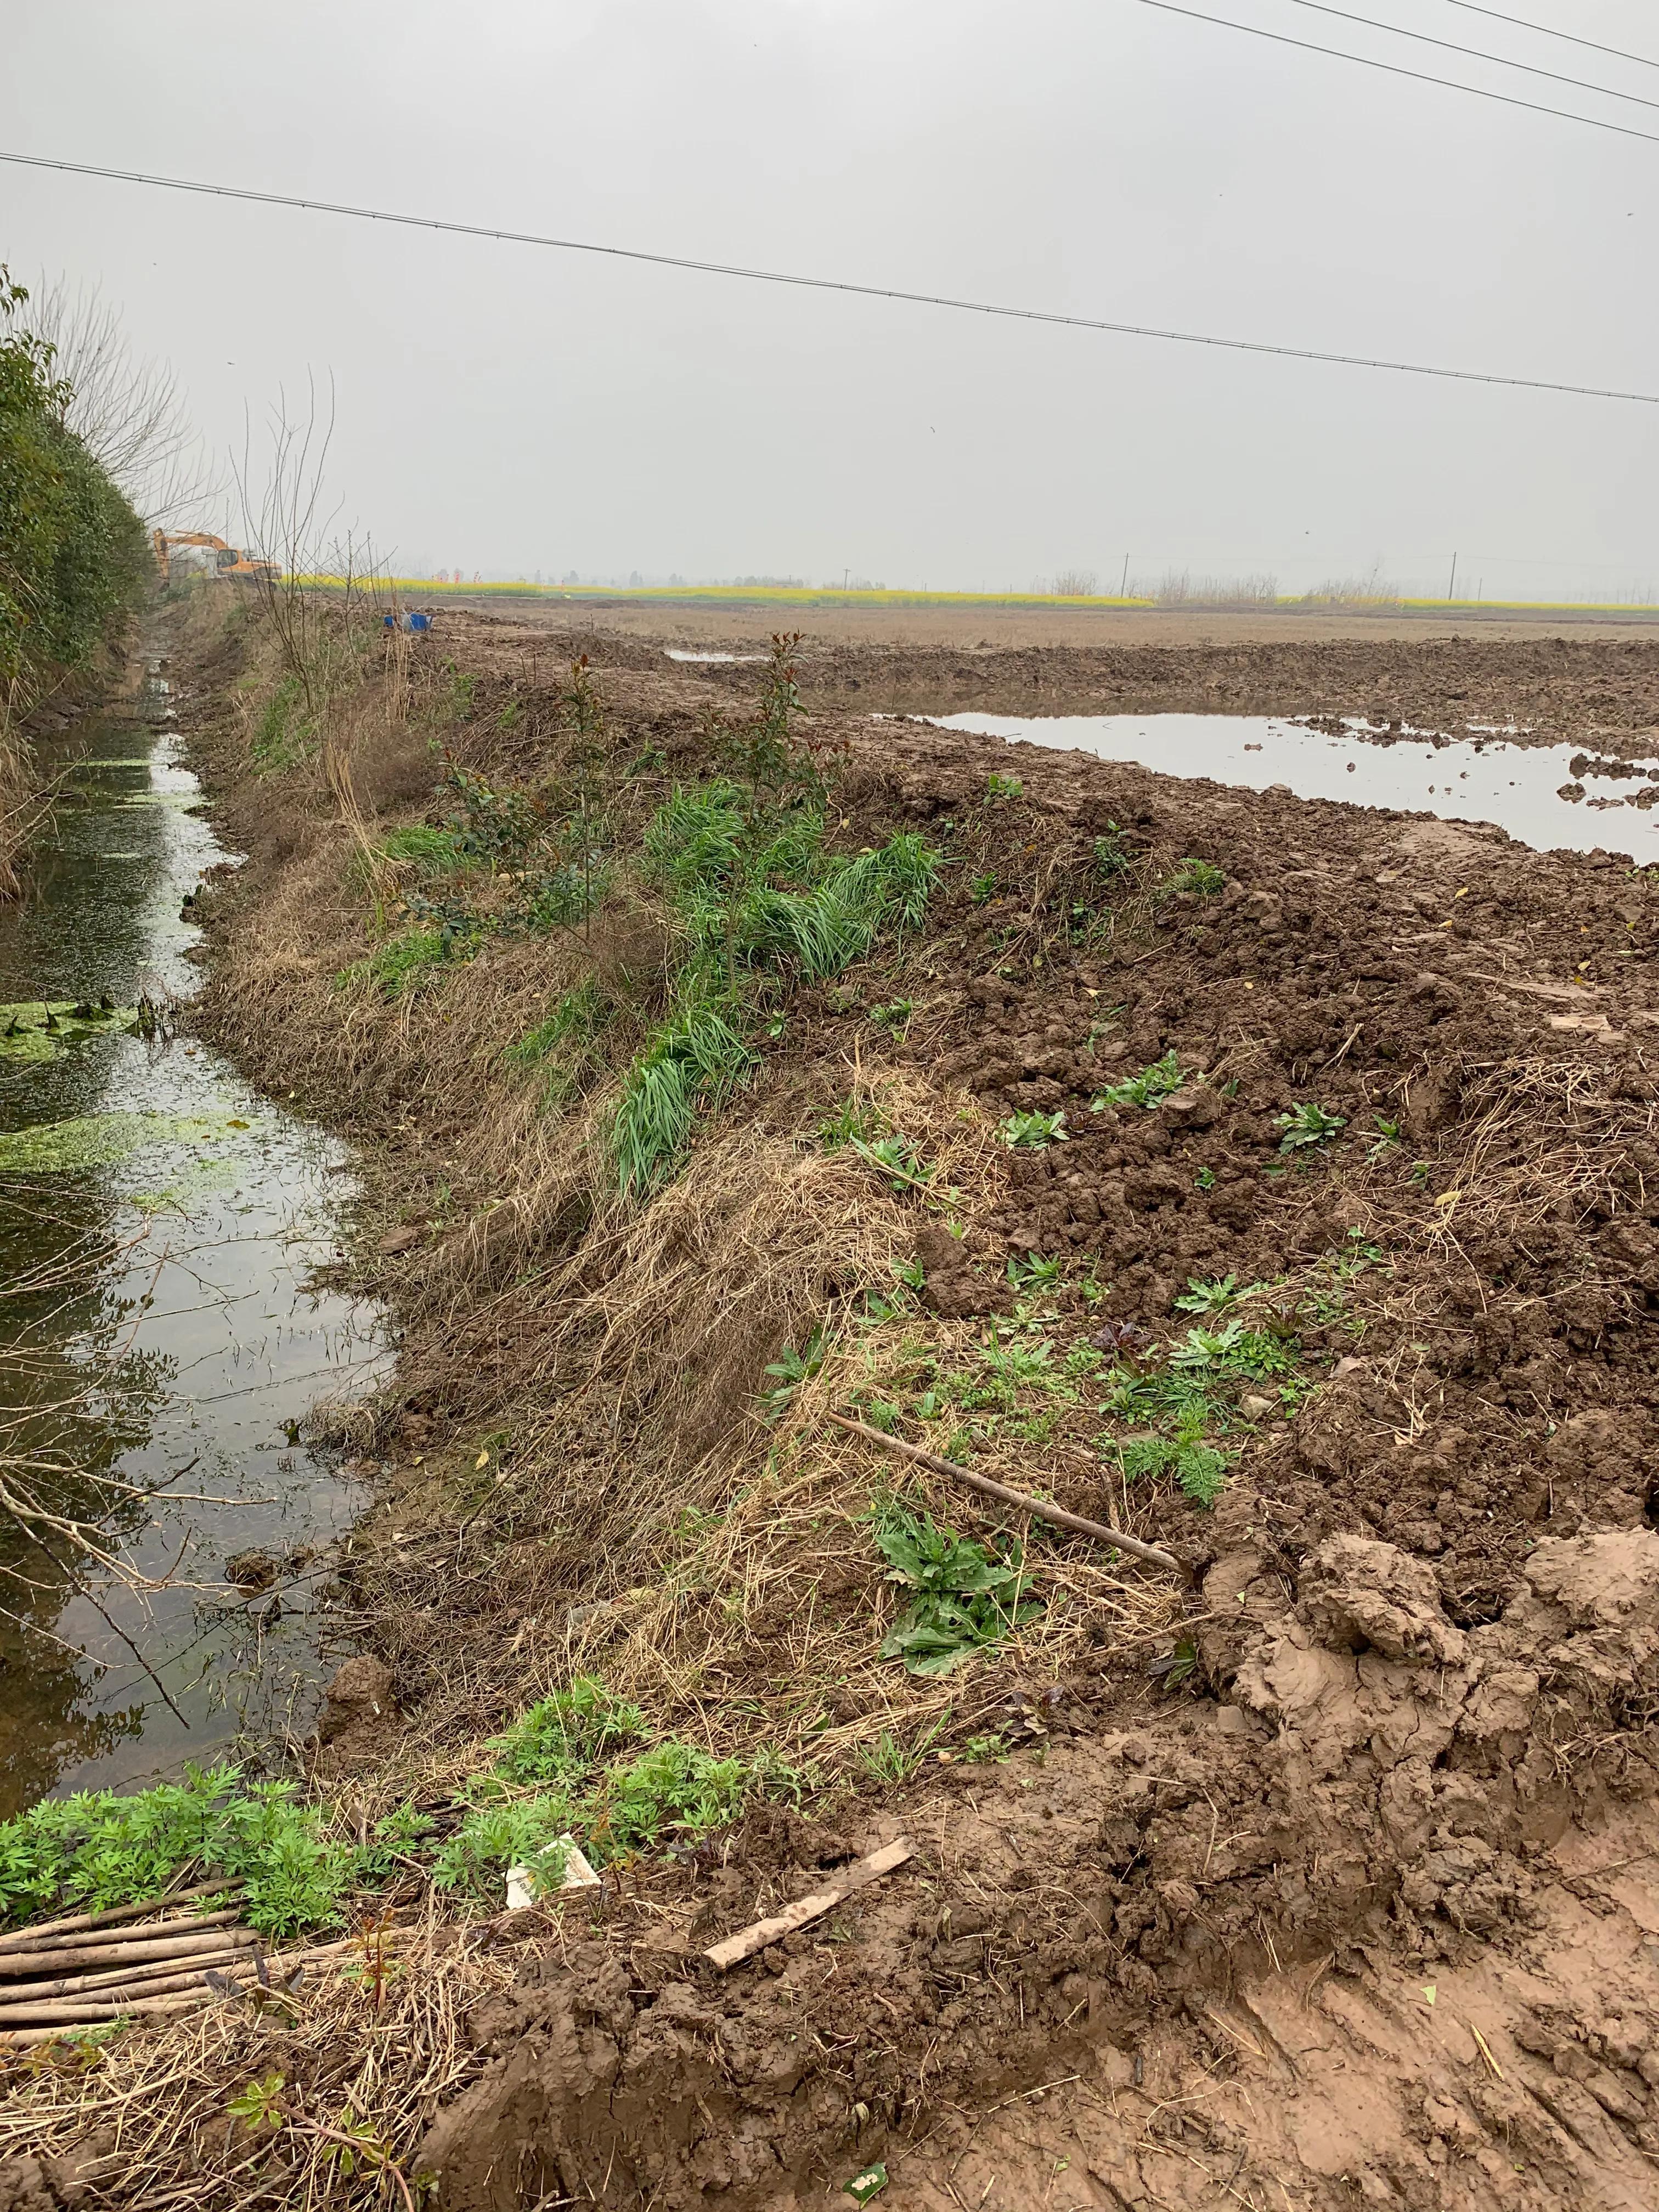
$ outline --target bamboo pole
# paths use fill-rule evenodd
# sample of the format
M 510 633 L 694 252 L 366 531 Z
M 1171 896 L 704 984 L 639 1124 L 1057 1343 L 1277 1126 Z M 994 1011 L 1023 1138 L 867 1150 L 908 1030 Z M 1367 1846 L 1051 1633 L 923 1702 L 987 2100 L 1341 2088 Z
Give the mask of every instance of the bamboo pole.
M 89 1970 L 97 1966 L 136 1965 L 155 1959 L 182 1958 L 226 1945 L 223 1931 L 210 1930 L 204 1933 L 175 1936 L 158 1941 L 137 1940 L 123 1944 L 90 1946 L 67 1954 L 57 1948 L 10 1954 L 4 1961 L 4 1973 L 9 1978 L 48 1976 L 63 1971 L 67 1960 L 78 1970 Z M 258 1941 L 252 1929 L 246 1932 L 249 1944 Z
M 222 1880 L 173 1892 L 150 1901 L 69 1916 L 0 1934 L 0 1955 L 11 1949 L 33 1948 L 43 1939 L 77 1930 L 94 1930 L 168 1911 L 171 1908 L 194 1899 L 240 1889 L 240 1881 Z
M 166 1920 L 149 1922 L 113 1930 L 87 1929 L 64 1934 L 38 1946 L 21 1947 L 0 1954 L 0 1978 L 24 1971 L 15 1963 L 20 1958 L 46 1956 L 76 1961 L 93 1952 L 129 1948 L 135 1945 L 207 1932 L 236 1924 L 241 1917 L 238 1905 L 219 1912 L 202 1915 L 183 1914 Z
M 1055 1505 L 1022 1492 L 932 1452 L 849 1418 L 830 1413 L 829 1420 L 855 1435 L 913 1461 L 1013 1508 L 1116 1547 L 1132 1556 L 1172 1571 L 1190 1583 L 1190 1572 L 1175 1555 L 1158 1547 L 1147 1544 L 1108 1525 L 1072 1513 Z

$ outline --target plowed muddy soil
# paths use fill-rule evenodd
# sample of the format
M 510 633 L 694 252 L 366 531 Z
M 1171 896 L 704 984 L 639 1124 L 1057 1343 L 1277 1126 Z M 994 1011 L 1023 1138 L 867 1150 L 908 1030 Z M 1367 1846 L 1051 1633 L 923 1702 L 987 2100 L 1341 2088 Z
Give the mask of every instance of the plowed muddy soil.
M 362 1781 L 453 1725 L 463 1681 L 482 1733 L 562 1668 L 631 1668 L 682 1729 L 773 1728 L 823 1650 L 873 1651 L 883 1597 L 860 1517 L 903 1469 L 833 1428 L 805 1386 L 780 1427 L 757 1417 L 765 1368 L 850 1289 L 840 1244 L 787 1284 L 843 1200 L 814 1133 L 826 1106 L 872 1084 L 919 1149 L 951 1160 L 953 1220 L 901 1181 L 868 1182 L 915 1301 L 837 1375 L 840 1402 L 937 1451 L 945 1434 L 912 1380 L 1041 1336 L 1085 1382 L 975 1457 L 984 1471 L 1174 1553 L 1175 1577 L 1067 1536 L 1038 1548 L 1059 1627 L 986 1653 L 896 1731 L 915 1756 L 848 1760 L 821 1801 L 757 1806 L 728 1834 L 613 1872 L 595 1902 L 501 1915 L 488 1936 L 522 1960 L 516 1984 L 472 2014 L 473 2077 L 406 2160 L 453 2212 L 546 2205 L 829 2207 L 850 2184 L 902 2211 L 1498 2207 L 1633 2212 L 1659 2199 L 1659 884 L 1610 854 L 1537 854 L 1490 829 L 1220 787 L 868 714 L 1172 706 L 1376 717 L 1443 729 L 1516 720 L 1601 752 L 1653 725 L 1659 647 L 1544 639 L 998 649 L 821 642 L 800 647 L 806 735 L 845 759 L 835 792 L 845 850 L 919 830 L 948 860 L 919 933 L 792 999 L 754 1076 L 695 1140 L 684 1186 L 627 1231 L 546 1165 L 565 1140 L 527 1109 L 508 1161 L 477 1146 L 496 1082 L 490 992 L 532 992 L 532 955 L 489 952 L 426 997 L 369 1008 L 336 984 L 368 927 L 328 796 L 272 803 L 200 672 L 195 741 L 249 866 L 210 901 L 212 1034 L 363 1146 L 380 1194 L 362 1268 L 406 1316 L 403 1387 L 378 1432 L 390 1502 L 347 1591 L 400 1710 L 333 1759 Z M 560 656 L 586 649 L 606 701 L 608 748 L 653 803 L 709 765 L 711 712 L 744 712 L 753 668 L 668 662 L 660 640 L 453 616 L 436 645 L 471 681 L 450 744 L 483 775 L 532 781 L 556 760 Z M 1130 1480 L 1127 1447 L 1162 1437 L 1135 1380 L 1224 1368 L 1248 1321 L 1263 1370 L 1217 1411 L 1226 1476 L 1207 1504 L 1166 1473 Z M 899 1835 L 915 1856 L 833 1911 L 722 1974 L 703 1950 Z M 508 1407 L 541 1453 L 535 1480 L 447 1503 L 434 1468 Z M 375 739 L 359 756 L 359 805 L 406 820 L 428 802 L 431 750 Z M 795 1551 L 768 1534 L 767 1474 L 785 1452 L 842 1470 Z M 824 1745 L 858 1742 L 881 1669 L 837 1656 L 823 1676 Z M 687 1518 L 739 1544 L 734 1582 L 665 1566 Z M 612 979 L 650 963 L 638 915 L 570 954 Z M 422 1224 L 421 1249 L 377 1259 L 374 1237 L 398 1211 Z M 932 1509 L 982 1530 L 979 1506 L 940 1478 Z M 760 1188 L 791 1194 L 744 1245 Z M 625 1302 L 650 1246 L 657 1304 Z

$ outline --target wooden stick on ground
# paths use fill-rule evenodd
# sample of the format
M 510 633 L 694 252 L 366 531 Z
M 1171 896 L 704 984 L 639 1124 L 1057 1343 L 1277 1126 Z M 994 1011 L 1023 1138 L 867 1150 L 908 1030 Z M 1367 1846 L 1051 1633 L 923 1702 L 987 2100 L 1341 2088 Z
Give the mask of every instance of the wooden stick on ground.
M 826 1913 L 869 1882 L 902 1865 L 913 1856 L 914 1846 L 902 1838 L 866 1856 L 833 1877 L 829 1886 L 787 1906 L 776 1915 L 755 1923 L 709 1948 L 702 1954 L 722 1972 Z
M 226 1947 L 228 1939 L 223 1929 L 158 1939 L 89 1946 L 68 1952 L 55 1948 L 7 1954 L 3 1971 L 7 1977 L 35 1978 L 62 1973 L 69 1965 L 78 1972 L 102 1966 L 137 1966 L 152 1960 L 184 1958 Z M 252 1929 L 246 1931 L 246 1942 L 251 1946 L 258 1940 Z
M 0 1933 L 0 1955 L 12 1949 L 37 1948 L 44 1940 L 84 1930 L 100 1930 L 125 1923 L 169 1912 L 173 1908 L 202 1898 L 240 1889 L 240 1881 L 218 1881 L 170 1893 L 147 1902 L 69 1916 Z
M 186 1937 L 234 1926 L 240 1918 L 240 1905 L 216 1913 L 181 1915 L 110 1929 L 86 1929 L 64 1933 L 38 1944 L 19 1945 L 0 1953 L 0 1978 L 21 1971 L 15 1962 L 21 1957 L 46 1956 L 64 1960 L 64 1972 L 95 1951 L 101 1954 L 140 1944 Z
M 939 1455 L 850 1418 L 831 1413 L 828 1419 L 843 1429 L 959 1482 L 987 1496 L 1058 1526 L 1115 1547 L 1133 1557 L 1166 1569 L 1190 1582 L 1191 1575 L 1176 1557 L 1163 1548 L 1143 1542 L 1116 1529 L 1018 1491 Z

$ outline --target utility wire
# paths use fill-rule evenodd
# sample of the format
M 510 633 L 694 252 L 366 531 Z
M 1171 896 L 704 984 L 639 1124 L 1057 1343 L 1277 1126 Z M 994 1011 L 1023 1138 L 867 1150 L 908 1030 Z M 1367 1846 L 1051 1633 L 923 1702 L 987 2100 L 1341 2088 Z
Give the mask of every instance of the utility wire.
M 1174 0 L 1139 0 L 1139 3 L 1170 14 L 1228 28 L 1302 50 L 1322 54 L 1417 82 L 1433 84 L 1520 109 L 1565 119 L 1630 137 L 1659 144 L 1659 134 L 1524 100 L 1296 38 L 1174 3 Z
M 1606 97 L 1614 98 L 1651 109 L 1659 109 L 1659 101 L 1570 76 L 1549 70 L 1468 47 L 1401 27 L 1358 15 L 1325 3 L 1325 0 L 1291 0 L 1292 3 L 1329 16 L 1540 77 Z
M 1604 45 L 1544 25 L 1535 23 L 1476 4 L 1474 0 L 1446 0 L 1448 4 L 1547 36 L 1650 68 L 1659 68 L 1659 62 Z
M 1659 405 L 1659 394 L 1290 346 L 925 293 L 904 289 L 776 270 L 342 204 L 248 188 L 178 179 L 0 149 L 0 162 L 241 202 L 327 214 L 459 236 L 484 239 L 793 288 L 934 307 L 996 318 L 1443 380 Z

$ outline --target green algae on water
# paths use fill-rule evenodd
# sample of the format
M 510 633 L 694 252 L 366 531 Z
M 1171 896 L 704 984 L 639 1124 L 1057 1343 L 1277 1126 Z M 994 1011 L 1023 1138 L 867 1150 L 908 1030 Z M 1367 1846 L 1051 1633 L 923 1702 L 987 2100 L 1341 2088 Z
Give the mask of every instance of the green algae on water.
M 84 1000 L 0 1005 L 0 1058 L 36 1062 L 51 1059 L 67 1044 L 94 1034 L 131 1028 L 138 1018 L 136 1007 L 100 1009 Z M 49 1015 L 54 1026 L 47 1026 Z
M 256 1126 L 245 1118 L 221 1115 L 179 1115 L 129 1111 L 75 1118 L 0 1135 L 0 1171 L 37 1173 L 71 1172 L 113 1164 L 150 1146 L 162 1144 L 193 1148 L 223 1143 L 230 1134 Z

